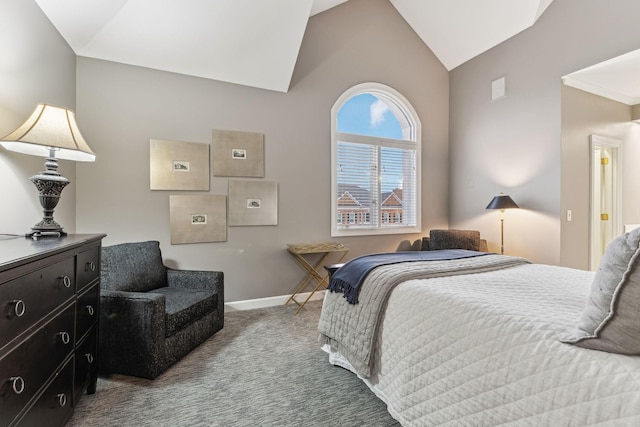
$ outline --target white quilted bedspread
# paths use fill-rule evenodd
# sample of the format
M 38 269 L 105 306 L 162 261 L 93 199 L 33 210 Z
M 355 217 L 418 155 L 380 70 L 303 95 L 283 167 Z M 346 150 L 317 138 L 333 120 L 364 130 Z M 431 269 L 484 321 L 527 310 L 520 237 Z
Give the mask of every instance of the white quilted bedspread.
M 389 412 L 405 426 L 489 426 L 502 425 L 525 426 L 640 426 L 640 356 L 625 356 L 578 348 L 559 341 L 577 322 L 588 295 L 593 273 L 553 266 L 529 264 L 486 273 L 408 281 L 397 286 L 390 296 L 374 353 L 373 376 L 364 382 L 388 405 Z

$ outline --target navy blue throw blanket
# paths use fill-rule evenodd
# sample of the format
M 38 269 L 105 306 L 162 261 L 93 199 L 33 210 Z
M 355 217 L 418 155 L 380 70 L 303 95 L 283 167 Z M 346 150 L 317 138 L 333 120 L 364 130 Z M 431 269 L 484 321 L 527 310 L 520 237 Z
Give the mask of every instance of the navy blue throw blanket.
M 345 297 L 350 304 L 357 304 L 359 289 L 363 281 L 372 270 L 378 266 L 387 265 L 405 262 L 420 261 L 451 260 L 479 256 L 488 254 L 489 253 L 457 249 L 451 250 L 421 251 L 404 252 L 384 253 L 367 255 L 356 258 L 348 262 L 336 271 L 331 277 L 328 289 L 333 292 L 343 292 Z

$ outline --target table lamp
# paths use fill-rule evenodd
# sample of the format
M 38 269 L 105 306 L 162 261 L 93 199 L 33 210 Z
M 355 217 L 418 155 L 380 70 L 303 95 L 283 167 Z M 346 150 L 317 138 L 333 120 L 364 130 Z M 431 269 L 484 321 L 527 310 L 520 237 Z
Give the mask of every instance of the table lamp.
M 31 232 L 26 235 L 34 237 L 51 236 L 57 237 L 67 235 L 53 217 L 54 210 L 58 203 L 62 190 L 69 184 L 69 180 L 57 173 L 58 163 L 57 158 L 78 161 L 95 161 L 95 155 L 83 138 L 77 126 L 74 113 L 69 110 L 45 104 L 39 104 L 30 117 L 18 128 L 0 140 L 0 145 L 9 150 L 25 154 L 45 157 L 45 170 L 35 175 L 30 178 L 39 192 L 39 200 L 43 210 L 43 219 L 33 227 Z
M 501 254 L 504 255 L 504 210 L 511 208 L 519 208 L 519 206 L 507 195 L 500 193 L 500 195 L 494 197 L 491 201 L 487 206 L 486 209 L 499 209 L 501 213 Z

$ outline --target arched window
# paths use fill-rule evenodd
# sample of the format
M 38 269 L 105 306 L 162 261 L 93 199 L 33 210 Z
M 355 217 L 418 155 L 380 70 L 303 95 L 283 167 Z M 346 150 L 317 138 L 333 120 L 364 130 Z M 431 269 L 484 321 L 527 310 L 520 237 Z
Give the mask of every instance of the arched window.
M 364 83 L 347 90 L 336 102 L 332 109 L 332 193 L 331 197 L 332 215 L 332 236 L 413 233 L 420 232 L 420 191 L 421 125 L 415 111 L 405 98 L 392 88 L 378 83 Z M 341 221 L 343 213 L 359 212 L 359 221 Z

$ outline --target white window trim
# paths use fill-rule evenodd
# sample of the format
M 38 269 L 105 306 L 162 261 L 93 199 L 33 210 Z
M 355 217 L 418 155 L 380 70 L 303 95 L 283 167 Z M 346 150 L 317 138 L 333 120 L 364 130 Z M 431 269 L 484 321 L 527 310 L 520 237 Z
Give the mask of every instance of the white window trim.
M 407 99 L 393 88 L 376 82 L 368 82 L 354 86 L 343 93 L 336 101 L 331 110 L 331 237 L 370 235 L 399 234 L 421 233 L 421 172 L 422 152 L 421 123 L 417 113 Z M 337 115 L 339 110 L 351 97 L 366 93 L 370 93 L 379 98 L 387 99 L 389 107 L 401 125 L 404 139 L 416 142 L 416 221 L 415 226 L 401 226 L 372 228 L 338 229 L 337 218 L 338 207 L 334 191 L 337 187 L 337 145 L 338 141 L 337 122 Z

